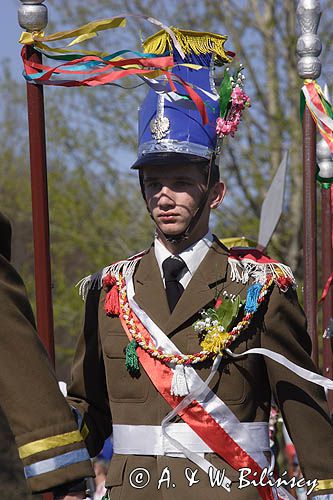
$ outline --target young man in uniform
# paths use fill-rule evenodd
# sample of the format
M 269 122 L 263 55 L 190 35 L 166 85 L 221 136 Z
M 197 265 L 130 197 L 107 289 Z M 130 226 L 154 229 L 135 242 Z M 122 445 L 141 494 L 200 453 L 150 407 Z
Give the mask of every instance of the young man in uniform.
M 174 57 L 179 64 L 172 73 L 190 82 L 206 103 L 208 121 L 203 125 L 202 116 L 188 100 L 178 99 L 175 92 L 156 94 L 152 89 L 140 109 L 138 161 L 133 166 L 138 169 L 142 193 L 156 228 L 155 240 L 149 249 L 129 259 L 114 264 L 82 282 L 81 289 L 87 295 L 84 327 L 77 347 L 69 390 L 70 402 L 82 416 L 86 443 L 92 456 L 97 454 L 107 436 L 112 432 L 114 451 L 106 483 L 110 500 L 150 499 L 180 500 L 186 497 L 196 500 L 205 498 L 246 500 L 288 498 L 287 494 L 273 478 L 267 426 L 272 394 L 278 404 L 291 437 L 296 447 L 309 494 L 333 493 L 333 435 L 323 388 L 307 380 L 315 369 L 310 357 L 311 345 L 306 330 L 306 320 L 297 300 L 293 278 L 289 268 L 254 251 L 228 250 L 209 230 L 209 213 L 222 203 L 225 192 L 215 161 L 217 136 L 235 132 L 242 109 L 248 100 L 242 89 L 242 77 L 238 71 L 233 80 L 226 74 L 220 103 L 211 78 L 212 60 L 221 64 L 231 60 L 223 47 L 226 38 L 218 35 L 174 30 L 186 56 L 183 60 L 174 48 Z M 147 40 L 145 51 L 162 53 L 172 45 L 167 33 L 161 32 Z M 299 366 L 308 371 L 300 373 Z
M 10 263 L 11 245 L 11 227 L 7 218 L 0 211 L 0 308 L 1 328 L 0 371 L 0 405 L 14 436 L 30 491 L 34 493 L 50 490 L 57 485 L 82 478 L 93 474 L 89 456 L 77 427 L 75 419 L 59 389 L 57 381 L 46 352 L 37 334 L 33 315 L 22 280 Z

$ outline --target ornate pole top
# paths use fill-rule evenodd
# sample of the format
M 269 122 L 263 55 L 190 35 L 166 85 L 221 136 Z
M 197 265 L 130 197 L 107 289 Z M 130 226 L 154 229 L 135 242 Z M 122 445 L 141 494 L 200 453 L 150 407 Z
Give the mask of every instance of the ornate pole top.
M 333 177 L 333 158 L 329 147 L 326 141 L 322 138 L 317 145 L 317 159 L 319 170 L 318 175 L 323 179 L 328 179 Z M 329 86 L 325 85 L 324 90 L 324 94 L 327 100 L 330 100 L 329 92 L 328 87 Z
M 297 67 L 299 76 L 304 79 L 318 79 L 321 73 L 321 63 L 318 57 L 320 54 L 322 49 L 322 45 L 317 33 L 319 23 L 321 15 L 320 0 L 299 0 L 296 13 L 301 29 L 302 34 L 298 39 L 296 49 L 299 59 Z
M 43 30 L 47 26 L 48 20 L 48 14 L 47 7 L 43 5 L 44 0 L 20 0 L 21 4 L 18 11 L 18 20 L 21 27 L 26 30 L 30 32 L 39 31 Z

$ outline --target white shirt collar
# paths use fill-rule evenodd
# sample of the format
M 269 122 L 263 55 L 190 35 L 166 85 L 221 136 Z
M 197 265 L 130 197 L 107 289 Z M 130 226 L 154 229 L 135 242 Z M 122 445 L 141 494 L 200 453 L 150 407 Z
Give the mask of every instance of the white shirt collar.
M 187 248 L 184 251 L 177 255 L 183 259 L 187 266 L 189 272 L 192 277 L 195 272 L 206 255 L 213 241 L 213 234 L 209 231 L 204 237 Z M 155 255 L 160 271 L 162 278 L 163 278 L 162 264 L 164 260 L 173 255 L 156 237 L 154 247 Z

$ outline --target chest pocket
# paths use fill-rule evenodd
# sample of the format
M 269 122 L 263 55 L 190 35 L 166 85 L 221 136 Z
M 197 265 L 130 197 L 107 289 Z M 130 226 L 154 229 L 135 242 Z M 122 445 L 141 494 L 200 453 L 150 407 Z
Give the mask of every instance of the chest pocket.
M 118 331 L 106 334 L 102 342 L 103 346 L 104 359 L 109 399 L 114 402 L 129 403 L 142 403 L 146 401 L 148 397 L 149 387 L 151 383 L 143 368 L 140 365 L 140 374 L 136 377 L 130 375 L 125 365 L 125 349 L 129 342 L 125 332 Z
M 245 357 L 236 360 L 228 359 L 222 359 L 218 372 L 215 375 L 210 383 L 210 387 L 222 401 L 231 405 L 241 404 L 246 399 L 247 384 L 244 367 L 246 355 Z M 201 351 L 197 333 L 193 332 L 188 332 L 188 350 L 187 352 L 192 354 Z M 206 362 L 197 364 L 195 368 L 199 376 L 204 380 L 209 376 L 212 364 L 211 360 Z M 247 341 L 243 341 L 236 347 L 231 347 L 231 350 L 237 353 L 241 353 L 247 350 Z

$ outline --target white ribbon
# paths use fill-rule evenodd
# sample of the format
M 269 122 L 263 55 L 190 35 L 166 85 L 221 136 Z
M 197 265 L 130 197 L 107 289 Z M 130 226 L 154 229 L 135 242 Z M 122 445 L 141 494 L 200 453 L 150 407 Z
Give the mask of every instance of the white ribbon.
M 264 348 L 252 348 L 240 354 L 236 354 L 228 349 L 225 350 L 231 357 L 236 358 L 243 356 L 247 354 L 259 354 L 268 357 L 273 360 L 289 369 L 300 377 L 317 385 L 321 386 L 326 389 L 333 390 L 333 381 L 321 375 L 308 370 L 301 367 L 292 362 L 282 355 Z
M 119 454 L 153 455 L 184 456 L 177 447 L 173 446 L 163 434 L 161 425 L 143 425 L 113 424 L 112 429 L 114 453 Z M 214 452 L 205 442 L 187 423 L 181 423 L 169 423 L 167 428 L 169 436 L 179 442 L 184 446 L 190 448 L 191 451 L 202 454 Z M 253 451 L 266 451 L 270 449 L 267 422 L 253 422 L 248 423 L 240 423 L 239 427 L 247 427 L 252 436 L 252 447 Z

